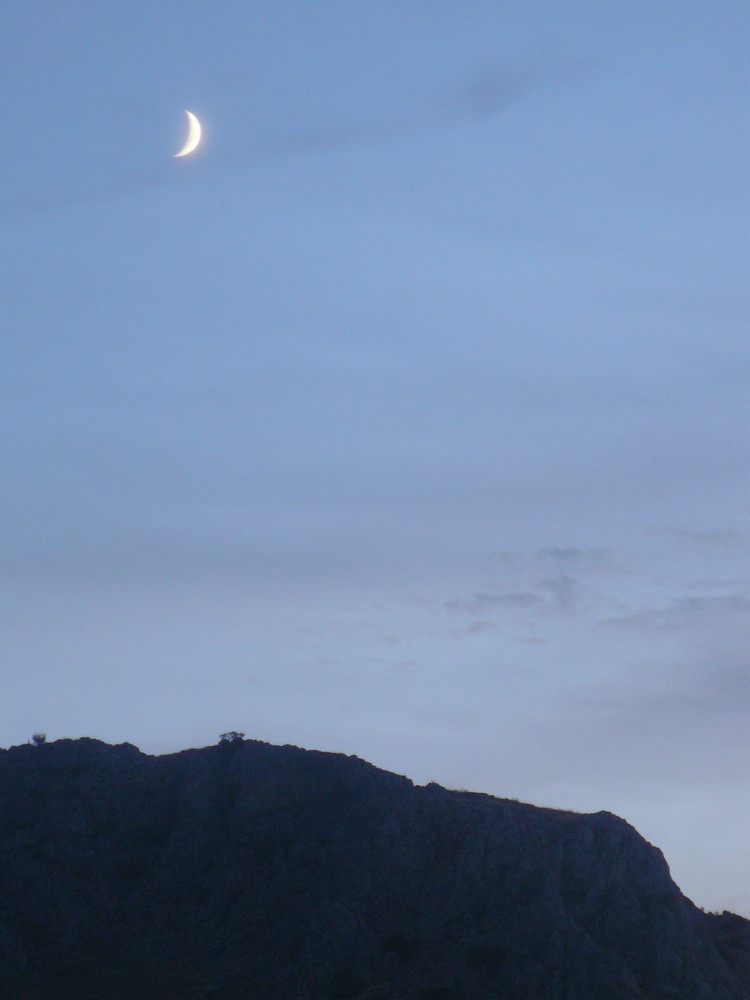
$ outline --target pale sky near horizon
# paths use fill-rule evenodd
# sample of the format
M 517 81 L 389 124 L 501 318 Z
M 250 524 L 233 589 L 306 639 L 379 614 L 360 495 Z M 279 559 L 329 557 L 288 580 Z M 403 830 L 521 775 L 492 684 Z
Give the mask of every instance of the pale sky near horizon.
M 34 731 L 134 743 L 152 754 L 215 742 L 222 731 L 356 755 L 409 777 L 564 808 L 619 813 L 664 852 L 678 886 L 701 907 L 750 913 L 750 420 L 748 128 L 750 5 L 738 2 L 392 2 L 30 2 L 0 11 L 0 227 L 3 249 L 0 405 L 3 516 L 0 520 L 0 746 L 26 741 Z M 204 139 L 193 156 L 174 159 L 186 135 L 185 108 L 201 119 Z

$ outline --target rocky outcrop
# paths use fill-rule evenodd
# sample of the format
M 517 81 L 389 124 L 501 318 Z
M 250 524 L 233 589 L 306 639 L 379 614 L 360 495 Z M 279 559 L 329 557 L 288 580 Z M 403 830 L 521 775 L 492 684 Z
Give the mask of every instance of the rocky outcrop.
M 113 746 L 86 739 L 0 751 L 0 971 L 1 995 L 16 1000 L 78 998 L 263 998 L 267 1000 L 438 1000 L 506 1000 L 748 1000 L 750 996 L 750 922 L 730 914 L 704 914 L 680 893 L 660 852 L 612 814 L 579 815 L 429 785 L 422 788 L 355 758 L 239 740 L 163 757 L 145 756 L 131 745 Z

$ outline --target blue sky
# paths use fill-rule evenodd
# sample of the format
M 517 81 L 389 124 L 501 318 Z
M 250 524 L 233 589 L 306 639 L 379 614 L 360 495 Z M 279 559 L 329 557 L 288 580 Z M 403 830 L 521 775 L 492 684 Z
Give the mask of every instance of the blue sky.
M 8 5 L 0 15 L 1 136 L 0 193 L 3 263 L 0 404 L 3 516 L 0 523 L 0 743 L 88 734 L 155 753 L 215 742 L 222 731 L 354 754 L 411 777 L 561 807 L 618 812 L 663 849 L 678 883 L 700 906 L 749 913 L 750 493 L 747 179 L 750 10 L 744 2 L 604 3 L 285 2 L 32 3 Z M 174 159 L 186 135 L 185 108 L 201 118 L 204 141 L 193 156 Z

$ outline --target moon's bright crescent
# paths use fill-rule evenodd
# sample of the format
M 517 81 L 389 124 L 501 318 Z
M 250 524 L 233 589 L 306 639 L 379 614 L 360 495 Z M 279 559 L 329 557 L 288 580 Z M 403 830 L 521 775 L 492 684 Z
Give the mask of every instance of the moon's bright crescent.
M 201 126 L 199 121 L 195 115 L 186 110 L 185 113 L 188 119 L 189 129 L 187 140 L 181 150 L 174 157 L 183 157 L 193 152 L 199 144 L 201 136 Z

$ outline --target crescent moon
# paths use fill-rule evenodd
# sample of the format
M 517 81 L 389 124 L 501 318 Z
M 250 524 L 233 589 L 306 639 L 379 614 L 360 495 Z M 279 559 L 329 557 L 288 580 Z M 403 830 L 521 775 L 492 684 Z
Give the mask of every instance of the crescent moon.
M 200 142 L 201 136 L 201 126 L 197 117 L 186 109 L 185 113 L 188 119 L 189 127 L 188 137 L 183 147 L 175 154 L 175 157 L 183 157 L 188 155 L 194 151 Z

